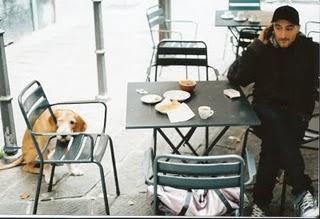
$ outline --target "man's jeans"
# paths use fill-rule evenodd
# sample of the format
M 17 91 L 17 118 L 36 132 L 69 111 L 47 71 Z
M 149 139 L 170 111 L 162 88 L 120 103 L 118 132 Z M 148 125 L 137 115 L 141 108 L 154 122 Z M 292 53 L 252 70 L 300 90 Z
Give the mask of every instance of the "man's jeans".
M 292 191 L 294 195 L 299 193 L 305 190 L 309 190 L 313 191 L 310 177 L 304 174 L 305 167 L 302 155 L 299 149 L 308 122 L 298 115 L 290 112 L 283 108 L 263 103 L 255 103 L 253 107 L 261 121 L 261 125 L 259 127 L 255 127 L 255 131 L 262 141 L 260 157 L 256 181 L 253 194 L 254 202 L 260 205 L 268 205 L 271 201 L 273 197 L 272 193 L 276 182 L 276 177 L 280 168 L 285 170 L 288 176 L 287 183 L 293 187 Z

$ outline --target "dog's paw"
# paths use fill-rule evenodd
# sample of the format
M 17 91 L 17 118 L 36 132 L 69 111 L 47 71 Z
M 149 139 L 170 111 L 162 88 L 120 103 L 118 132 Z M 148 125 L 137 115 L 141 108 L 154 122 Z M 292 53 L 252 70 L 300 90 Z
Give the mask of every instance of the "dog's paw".
M 50 182 L 50 174 L 49 176 L 45 175 L 45 180 L 46 184 L 49 184 Z M 56 178 L 54 175 L 52 182 L 53 185 L 57 184 L 56 183 Z
M 70 175 L 75 176 L 80 176 L 84 174 L 84 172 L 80 169 L 72 165 L 70 165 L 68 166 Z
M 76 169 L 73 169 L 70 173 L 71 175 L 76 176 L 80 176 L 84 174 L 84 172 L 80 169 L 74 168 Z

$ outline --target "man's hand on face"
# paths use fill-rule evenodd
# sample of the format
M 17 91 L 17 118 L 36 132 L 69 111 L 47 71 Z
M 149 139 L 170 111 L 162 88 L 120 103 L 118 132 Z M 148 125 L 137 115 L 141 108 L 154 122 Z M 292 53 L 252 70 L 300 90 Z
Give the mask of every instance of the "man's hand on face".
M 266 45 L 267 44 L 272 32 L 273 26 L 271 25 L 267 27 L 261 31 L 258 38 L 262 43 Z

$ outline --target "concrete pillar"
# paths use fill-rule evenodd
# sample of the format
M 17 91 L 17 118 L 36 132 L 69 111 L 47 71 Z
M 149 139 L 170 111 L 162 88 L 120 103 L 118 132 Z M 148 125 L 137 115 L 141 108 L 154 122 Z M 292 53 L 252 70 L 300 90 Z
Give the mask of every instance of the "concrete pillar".
M 159 0 L 159 5 L 163 8 L 165 17 L 165 19 L 170 20 L 171 18 L 171 0 Z M 171 34 L 169 33 L 166 34 L 166 33 L 159 32 L 159 41 L 165 38 L 170 38 L 171 36 Z M 166 28 L 165 28 L 161 25 L 160 24 L 160 29 L 166 29 L 170 31 L 171 29 L 171 25 L 172 24 L 168 23 Z
M 102 15 L 101 4 L 102 0 L 93 0 L 94 18 L 95 38 L 96 46 L 96 50 L 95 50 L 97 62 L 98 86 L 98 94 L 96 97 L 96 99 L 104 100 L 108 100 L 107 93 L 107 80 L 105 64 L 105 58 L 104 41 L 103 28 Z
M 12 98 L 10 95 L 10 91 L 9 80 L 8 76 L 6 58 L 4 44 L 4 31 L 0 29 L 0 102 L 1 120 L 3 129 L 4 143 L 4 150 L 7 155 L 16 155 L 18 147 L 17 146 L 16 136 L 15 129 L 13 113 L 12 106 Z
M 31 4 L 32 19 L 33 25 L 33 30 L 35 31 L 39 29 L 39 25 L 38 12 L 38 7 L 37 0 L 31 0 L 30 4 Z

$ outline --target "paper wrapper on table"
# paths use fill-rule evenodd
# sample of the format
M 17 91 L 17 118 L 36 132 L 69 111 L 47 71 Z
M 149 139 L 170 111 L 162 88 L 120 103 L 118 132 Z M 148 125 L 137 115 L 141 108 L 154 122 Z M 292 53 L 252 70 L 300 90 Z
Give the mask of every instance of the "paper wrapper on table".
M 188 105 L 184 103 L 183 103 L 178 106 L 178 107 L 167 112 L 167 114 L 171 123 L 180 122 L 186 121 L 194 117 L 195 115 Z

